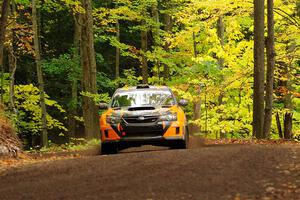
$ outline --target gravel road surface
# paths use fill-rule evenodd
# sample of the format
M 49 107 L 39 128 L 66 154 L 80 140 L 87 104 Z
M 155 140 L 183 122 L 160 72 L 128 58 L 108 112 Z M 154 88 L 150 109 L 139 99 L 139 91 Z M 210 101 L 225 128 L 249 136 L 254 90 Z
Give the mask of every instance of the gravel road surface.
M 86 157 L 44 162 L 6 170 L 0 174 L 0 199 L 120 199 L 197 199 L 286 199 L 295 199 L 300 200 L 300 150 L 299 145 L 282 144 L 278 145 L 260 145 L 249 144 L 245 145 L 221 145 L 201 146 L 186 150 L 171 150 L 159 147 L 146 147 L 127 149 L 116 155 L 102 156 L 98 155 Z

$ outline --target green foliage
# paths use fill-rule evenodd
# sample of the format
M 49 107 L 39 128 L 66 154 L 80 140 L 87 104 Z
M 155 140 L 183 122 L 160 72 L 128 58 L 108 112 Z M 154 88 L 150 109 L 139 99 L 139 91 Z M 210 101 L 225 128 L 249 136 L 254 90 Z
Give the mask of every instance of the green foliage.
M 41 115 L 40 100 L 39 89 L 31 84 L 27 85 L 17 85 L 15 88 L 15 106 L 17 110 L 16 118 L 17 124 L 18 132 L 24 134 L 31 134 L 35 135 L 40 134 L 41 130 Z M 68 131 L 63 124 L 48 114 L 47 115 L 47 129 L 49 130 L 53 129 L 57 129 L 63 132 Z M 50 99 L 48 95 L 44 95 L 46 96 L 45 102 L 48 108 L 55 109 L 63 115 L 66 111 L 55 101 Z
M 182 9 L 174 12 L 175 24 L 174 29 L 177 31 L 167 35 L 165 40 L 171 43 L 170 52 L 165 52 L 163 57 L 168 59 L 171 69 L 172 80 L 168 82 L 180 97 L 191 100 L 191 104 L 187 109 L 187 113 L 190 119 L 190 123 L 198 125 L 205 133 L 207 137 L 214 137 L 222 133 L 226 133 L 228 137 L 238 136 L 239 137 L 247 137 L 251 136 L 252 128 L 252 94 L 253 46 L 253 29 L 252 4 L 244 1 L 221 0 L 213 1 L 189 1 Z M 276 51 L 283 56 L 276 57 L 279 63 L 286 65 L 293 65 L 288 69 L 294 69 L 295 65 L 292 61 L 299 60 L 298 45 L 295 34 L 300 35 L 299 29 L 286 18 L 293 16 L 295 5 L 294 3 L 285 4 L 284 1 L 277 1 L 275 7 L 278 10 L 284 10 L 289 16 L 283 13 L 275 15 L 275 20 L 281 21 L 275 27 L 277 38 L 283 42 L 276 44 Z M 221 45 L 217 27 L 217 20 L 222 17 L 225 29 L 224 36 L 224 44 Z M 201 119 L 193 120 L 194 109 L 193 105 L 201 100 Z M 297 124 L 299 120 L 298 113 L 294 117 L 294 135 L 298 132 L 299 128 Z M 164 54 L 155 52 L 155 57 L 148 52 L 148 58 L 154 62 L 157 57 Z M 273 134 L 277 134 L 275 119 L 274 117 L 272 130 Z M 283 82 L 284 74 L 281 70 L 279 77 Z M 218 66 L 221 58 L 224 63 L 224 67 Z M 285 79 L 294 82 L 291 75 Z M 200 94 L 197 92 L 200 84 L 201 88 Z M 295 100 L 293 100 L 294 108 L 297 108 Z M 291 52 L 287 57 L 287 50 Z M 295 18 L 292 20 L 299 20 Z
M 108 75 L 102 72 L 98 72 L 100 73 L 97 73 L 97 88 L 99 92 L 109 92 L 111 95 L 115 90 L 116 88 L 115 81 L 111 79 Z
M 164 84 L 170 86 L 179 98 L 189 99 L 190 103 L 185 109 L 190 123 L 198 125 L 201 129 L 202 135 L 212 138 L 224 134 L 228 137 L 251 137 L 252 130 L 253 56 L 253 2 L 240 0 L 133 0 L 93 1 L 94 32 L 97 70 L 97 90 L 99 94 L 92 94 L 82 91 L 81 81 L 82 73 L 79 50 L 73 49 L 73 31 L 74 18 L 85 12 L 82 8 L 81 2 L 76 0 L 67 0 L 59 1 L 47 0 L 40 5 L 41 21 L 41 45 L 43 52 L 43 68 L 48 109 L 48 128 L 54 132 L 66 132 L 61 121 L 66 122 L 64 115 L 71 116 L 82 123 L 81 111 L 82 95 L 93 99 L 96 105 L 100 102 L 108 102 L 115 89 L 140 84 L 142 79 L 140 67 L 142 55 L 146 56 L 149 74 L 148 84 Z M 293 112 L 293 127 L 294 135 L 300 135 L 300 86 L 299 82 L 300 54 L 300 27 L 299 2 L 294 0 L 274 0 L 275 6 L 276 70 L 275 74 L 274 111 L 279 113 L 281 121 L 285 112 Z M 30 1 L 26 0 L 16 0 L 18 12 L 14 23 L 10 23 L 9 28 L 15 35 L 13 43 L 18 65 L 16 76 L 16 108 L 18 112 L 16 117 L 20 132 L 27 134 L 39 134 L 40 130 L 39 91 L 31 84 L 36 82 L 34 62 L 31 44 L 32 40 Z M 120 77 L 115 80 L 115 58 L 116 48 L 120 48 Z M 146 52 L 141 51 L 141 31 L 148 31 L 148 48 Z M 218 21 L 221 17 L 224 25 L 224 36 L 223 41 L 219 38 L 218 29 Z M 201 103 L 201 119 L 194 119 L 194 107 L 195 103 Z M 166 15 L 170 15 L 172 19 L 172 30 L 166 31 Z M 275 118 L 272 120 L 272 138 L 278 138 Z M 4 73 L 4 85 L 6 92 L 9 84 L 9 73 Z M 117 21 L 119 25 L 120 42 L 117 38 Z M 8 91 L 3 98 L 8 102 Z M 167 75 L 164 71 L 166 67 L 170 68 Z M 66 108 L 66 114 L 62 108 Z
M 48 61 L 44 61 L 42 67 L 43 65 L 43 69 L 44 73 L 48 74 L 54 77 L 63 76 L 64 79 L 70 81 L 70 82 L 75 80 L 76 81 L 80 79 L 82 75 L 81 74 L 81 70 L 79 57 L 74 54 L 75 49 L 71 49 L 71 54 L 66 54 L 60 55 L 58 58 L 54 58 Z
M 110 101 L 110 97 L 109 97 L 108 93 L 102 94 L 93 94 L 89 92 L 85 92 L 83 90 L 80 94 L 83 96 L 91 98 L 94 101 L 95 105 L 96 105 L 102 102 L 107 103 Z
M 70 142 L 63 144 L 56 144 L 51 142 L 53 141 L 49 141 L 49 145 L 48 147 L 44 147 L 39 150 L 39 152 L 47 153 L 48 152 L 53 152 L 72 151 L 70 152 L 82 151 L 97 147 L 99 147 L 100 141 L 96 139 L 88 140 L 87 140 L 83 138 L 72 138 L 71 137 Z M 37 150 L 32 149 L 28 152 L 34 152 Z
M 15 0 L 14 2 L 17 4 L 25 5 L 29 5 L 30 4 L 30 0 Z
M 121 86 L 127 87 L 128 86 L 133 86 L 138 84 L 142 78 L 141 77 L 137 77 L 135 71 L 132 69 L 127 69 L 129 70 L 124 70 L 124 72 L 122 73 L 124 73 L 123 77 L 119 77 L 121 78 L 115 80 L 115 84 Z
M 218 0 L 214 1 L 200 0 L 184 1 L 186 0 L 154 1 L 137 0 L 133 1 L 119 0 L 107 7 L 101 7 L 96 10 L 95 18 L 100 31 L 97 37 L 107 42 L 113 47 L 120 48 L 122 57 L 136 60 L 140 63 L 142 54 L 146 55 L 152 74 L 148 79 L 149 84 L 166 84 L 172 88 L 180 98 L 190 99 L 191 104 L 186 108 L 190 123 L 197 124 L 201 129 L 213 134 L 223 132 L 229 136 L 248 137 L 252 134 L 252 96 L 253 46 L 253 3 L 240 0 Z M 276 82 L 291 81 L 291 92 L 297 93 L 297 75 L 299 71 L 293 70 L 297 68 L 297 62 L 300 58 L 299 48 L 299 16 L 297 12 L 299 5 L 292 0 L 282 1 L 275 1 L 275 16 L 276 24 L 275 29 L 277 42 L 276 49 L 278 69 L 282 69 L 277 72 Z M 139 52 L 140 44 L 123 40 L 117 42 L 115 25 L 118 21 L 128 26 L 121 28 L 121 35 L 138 35 L 141 30 L 150 30 L 153 38 L 151 45 L 147 52 Z M 116 81 L 116 86 L 126 86 L 138 84 L 141 80 L 135 72 L 134 67 L 130 67 L 128 71 L 124 70 L 124 75 Z M 164 32 L 164 14 L 172 15 L 173 21 L 172 32 Z M 224 40 L 222 44 L 218 34 L 217 20 L 223 18 L 224 30 Z M 194 103 L 202 102 L 200 119 L 194 120 Z M 162 77 L 165 65 L 170 68 L 170 80 L 166 82 Z M 158 21 L 154 21 L 152 7 L 158 8 L 160 17 Z M 295 114 L 294 133 L 298 132 L 299 116 Z M 292 101 L 294 111 L 298 113 L 298 104 L 294 97 Z M 277 134 L 275 119 L 273 119 L 272 133 Z M 286 103 L 276 99 L 275 108 Z M 102 78 L 106 85 L 112 85 L 112 81 Z M 158 35 L 153 35 L 157 27 L 159 27 Z M 146 21 L 146 26 L 141 26 L 141 20 Z M 202 86 L 199 94 L 198 90 L 198 85 Z M 223 62 L 222 67 L 219 60 Z

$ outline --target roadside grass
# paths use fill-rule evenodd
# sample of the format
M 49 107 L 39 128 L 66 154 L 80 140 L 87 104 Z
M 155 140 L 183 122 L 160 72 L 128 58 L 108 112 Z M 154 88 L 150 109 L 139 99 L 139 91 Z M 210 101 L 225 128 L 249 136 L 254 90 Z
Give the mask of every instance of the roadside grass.
M 51 142 L 53 141 L 49 141 L 49 143 L 48 147 L 43 147 L 39 149 L 33 149 L 33 148 L 25 152 L 30 153 L 48 153 L 63 152 L 67 152 L 82 151 L 87 150 L 96 146 L 99 146 L 100 142 L 100 140 L 96 139 L 87 140 L 83 138 L 72 138 L 71 137 L 70 142 L 63 144 L 56 144 Z

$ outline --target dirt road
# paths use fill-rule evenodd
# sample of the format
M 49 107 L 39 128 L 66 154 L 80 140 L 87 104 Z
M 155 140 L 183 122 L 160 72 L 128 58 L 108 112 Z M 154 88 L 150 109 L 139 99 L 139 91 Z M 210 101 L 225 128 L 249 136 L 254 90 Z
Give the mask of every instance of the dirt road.
M 162 148 L 150 148 L 130 149 L 119 154 L 108 156 L 94 156 L 40 163 L 20 168 L 7 170 L 0 175 L 0 199 L 123 199 L 252 199 L 300 199 L 300 147 L 296 145 L 230 145 L 204 146 L 187 150 L 166 150 Z

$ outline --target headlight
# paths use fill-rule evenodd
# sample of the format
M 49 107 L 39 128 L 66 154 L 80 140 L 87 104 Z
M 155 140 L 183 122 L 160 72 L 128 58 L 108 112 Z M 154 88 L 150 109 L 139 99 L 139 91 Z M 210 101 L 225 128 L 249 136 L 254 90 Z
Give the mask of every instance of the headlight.
M 119 116 L 110 115 L 106 117 L 106 123 L 111 124 L 119 124 L 121 121 L 121 117 Z
M 161 117 L 160 115 L 160 121 L 177 121 L 177 113 L 167 113 L 165 115 L 164 113 Z

